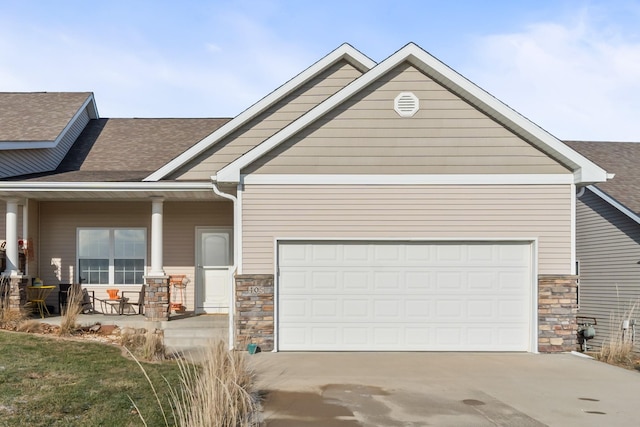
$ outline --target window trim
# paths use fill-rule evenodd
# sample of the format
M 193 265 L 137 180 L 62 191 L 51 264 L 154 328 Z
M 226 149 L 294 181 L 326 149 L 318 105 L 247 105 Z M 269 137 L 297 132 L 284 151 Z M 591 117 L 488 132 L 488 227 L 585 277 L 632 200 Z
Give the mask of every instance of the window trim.
M 135 284 L 129 284 L 115 283 L 115 230 L 142 230 L 144 233 L 144 245 L 145 247 L 143 259 L 143 276 L 147 274 L 148 266 L 147 262 L 148 250 L 148 232 L 147 227 L 77 227 L 76 232 L 76 245 L 75 264 L 76 272 L 74 276 L 77 278 L 77 282 L 85 284 L 89 286 L 137 286 L 145 283 Z M 80 256 L 80 233 L 84 230 L 109 230 L 109 264 L 108 283 L 104 284 L 90 284 L 81 282 L 80 260 L 84 258 Z M 130 259 L 138 259 L 136 258 L 127 258 Z

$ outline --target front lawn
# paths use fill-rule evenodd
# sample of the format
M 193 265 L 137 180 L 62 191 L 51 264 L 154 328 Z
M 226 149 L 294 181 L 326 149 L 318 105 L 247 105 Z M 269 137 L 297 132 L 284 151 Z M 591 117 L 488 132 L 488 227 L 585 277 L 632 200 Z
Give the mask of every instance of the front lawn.
M 161 426 L 166 425 L 150 386 L 135 361 L 122 357 L 120 348 L 93 342 L 67 340 L 13 332 L 0 331 L 0 426 L 138 426 L 143 425 L 128 396 L 134 400 L 149 426 Z M 166 385 L 163 376 L 174 384 L 178 383 L 180 375 L 177 363 L 144 364 L 144 368 L 154 384 L 166 409 L 167 416 L 171 417 Z M 175 425 L 170 417 L 168 425 Z

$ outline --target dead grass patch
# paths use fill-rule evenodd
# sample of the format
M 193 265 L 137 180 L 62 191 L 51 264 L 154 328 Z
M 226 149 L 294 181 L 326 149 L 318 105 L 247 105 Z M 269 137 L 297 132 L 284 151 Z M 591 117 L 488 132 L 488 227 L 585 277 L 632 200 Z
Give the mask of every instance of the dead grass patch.
M 21 321 L 15 328 L 16 332 L 37 333 L 42 332 L 43 328 L 41 322 L 36 319 L 30 319 Z
M 148 361 L 160 361 L 166 358 L 164 343 L 163 330 L 150 330 L 142 329 L 124 328 L 121 332 L 121 345 L 127 349 L 132 355 L 141 360 Z
M 199 359 L 204 361 L 200 364 L 190 363 L 180 358 L 178 362 L 180 377 L 178 383 L 173 383 L 164 378 L 170 395 L 171 418 L 158 397 L 157 404 L 164 419 L 174 418 L 177 426 L 184 427 L 246 427 L 259 425 L 258 417 L 259 407 L 255 385 L 255 375 L 249 368 L 242 352 L 229 351 L 224 341 L 211 342 L 202 352 Z M 154 394 L 158 396 L 153 382 L 147 378 Z M 145 415 L 139 411 L 140 418 L 146 427 Z M 144 371 L 144 367 L 139 364 L 140 368 Z M 137 407 L 133 398 L 132 403 Z
M 635 365 L 636 357 L 634 346 L 634 338 L 629 324 L 632 319 L 635 319 L 638 302 L 628 302 L 627 307 L 622 308 L 611 314 L 610 319 L 610 325 L 609 338 L 603 342 L 601 348 L 595 355 L 596 359 L 607 363 L 626 367 Z M 622 327 L 626 324 L 626 328 Z

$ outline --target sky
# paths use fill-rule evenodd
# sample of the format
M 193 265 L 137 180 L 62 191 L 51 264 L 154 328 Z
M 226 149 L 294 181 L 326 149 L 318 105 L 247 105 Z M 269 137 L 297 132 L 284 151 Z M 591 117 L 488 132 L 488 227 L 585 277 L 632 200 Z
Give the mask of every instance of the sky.
M 0 0 L 0 91 L 93 91 L 101 117 L 234 117 L 346 41 L 378 63 L 409 42 L 413 42 L 556 137 L 569 140 L 640 141 L 640 0 L 542 0 L 532 1 L 454 0 L 353 1 L 267 0 L 263 1 L 127 0 L 89 1 L 65 0 Z

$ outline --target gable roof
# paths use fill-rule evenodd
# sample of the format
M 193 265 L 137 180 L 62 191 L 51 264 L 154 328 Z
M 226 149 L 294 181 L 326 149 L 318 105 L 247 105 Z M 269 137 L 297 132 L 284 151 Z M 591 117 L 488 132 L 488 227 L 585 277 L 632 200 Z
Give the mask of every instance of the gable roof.
M 619 208 L 616 204 L 620 204 L 633 212 L 637 218 L 640 213 L 640 172 L 637 167 L 640 160 L 640 143 L 628 142 L 605 142 L 583 141 L 566 141 L 567 145 L 591 159 L 609 172 L 615 174 L 614 178 L 590 187 L 597 194 L 605 199 L 610 203 Z
M 56 146 L 66 131 L 85 108 L 89 106 L 89 117 L 94 118 L 98 117 L 93 94 L 89 92 L 35 92 L 31 93 L 9 92 L 0 92 L 0 150 L 11 150 L 52 148 Z
M 144 179 L 144 181 L 156 181 L 164 178 L 214 145 L 219 141 L 241 127 L 245 123 L 266 110 L 271 106 L 288 95 L 325 70 L 340 61 L 345 60 L 360 70 L 366 72 L 374 66 L 375 62 L 345 42 L 336 49 L 317 62 L 241 113 L 232 120 L 171 161 L 164 165 Z
M 441 62 L 413 43 L 409 43 L 401 49 L 301 117 L 284 128 L 247 153 L 218 171 L 215 180 L 219 182 L 240 182 L 241 170 L 339 105 L 389 71 L 403 62 L 407 61 L 430 77 L 506 127 L 550 156 L 574 170 L 574 183 L 588 183 L 605 181 L 608 177 L 604 170 L 564 144 L 559 140 Z
M 142 119 L 136 118 L 126 119 L 124 118 L 91 120 L 55 171 L 31 176 L 14 177 L 9 180 L 61 182 L 95 182 L 140 181 L 149 174 L 180 154 L 229 121 L 229 118 L 183 119 Z

